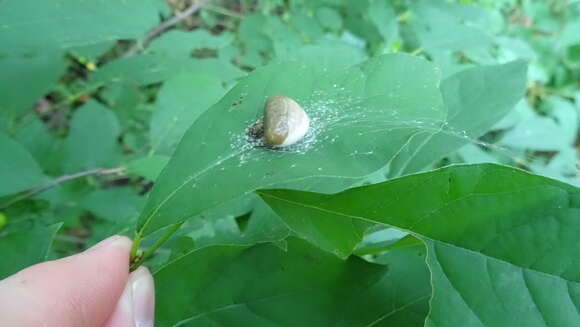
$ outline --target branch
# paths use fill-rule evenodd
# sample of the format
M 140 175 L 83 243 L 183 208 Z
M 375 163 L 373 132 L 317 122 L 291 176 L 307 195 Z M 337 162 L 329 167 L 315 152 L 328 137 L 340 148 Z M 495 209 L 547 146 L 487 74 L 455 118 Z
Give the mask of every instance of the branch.
M 62 183 L 80 178 L 87 176 L 94 175 L 102 175 L 117 174 L 123 172 L 125 168 L 123 167 L 116 168 L 107 169 L 103 168 L 97 168 L 72 174 L 66 175 L 61 176 L 50 181 L 46 184 L 38 187 L 22 194 L 4 204 L 0 206 L 0 210 L 6 209 L 8 207 L 20 201 L 30 198 L 55 186 Z
M 195 0 L 189 7 L 182 11 L 177 13 L 171 18 L 163 22 L 159 25 L 148 31 L 144 38 L 138 41 L 120 57 L 124 58 L 130 57 L 137 54 L 145 49 L 151 41 L 175 25 L 192 15 L 196 12 L 204 5 L 211 0 Z

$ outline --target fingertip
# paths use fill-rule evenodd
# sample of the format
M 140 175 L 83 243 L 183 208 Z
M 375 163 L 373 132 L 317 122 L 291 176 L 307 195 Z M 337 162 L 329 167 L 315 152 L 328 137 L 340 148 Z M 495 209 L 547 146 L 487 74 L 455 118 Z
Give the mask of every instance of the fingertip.
M 99 243 L 82 253 L 58 260 L 42 263 L 28 268 L 8 278 L 2 282 L 2 291 L 0 295 L 0 306 L 5 315 L 0 314 L 0 325 L 10 326 L 7 322 L 17 323 L 18 326 L 36 326 L 41 323 L 47 326 L 91 326 L 100 327 L 112 313 L 129 277 L 129 256 L 131 241 L 125 236 L 113 236 Z M 22 313 L 23 306 L 27 308 L 27 314 Z

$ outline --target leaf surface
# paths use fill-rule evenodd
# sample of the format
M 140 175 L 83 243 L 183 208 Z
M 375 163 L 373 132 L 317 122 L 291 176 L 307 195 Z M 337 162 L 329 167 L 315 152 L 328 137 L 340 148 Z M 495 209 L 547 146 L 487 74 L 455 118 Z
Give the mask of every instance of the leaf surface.
M 384 166 L 414 134 L 428 135 L 434 133 L 446 115 L 437 86 L 438 76 L 433 66 L 426 61 L 407 55 L 388 55 L 375 58 L 350 69 L 331 70 L 321 65 L 292 62 L 272 65 L 253 72 L 196 121 L 186 133 L 169 163 L 159 177 L 139 222 L 138 230 L 145 235 L 162 227 L 194 216 L 203 211 L 259 188 L 281 186 L 329 191 L 339 191 L 358 179 Z M 282 94 L 292 97 L 302 105 L 312 120 L 310 132 L 300 143 L 288 149 L 278 150 L 254 146 L 247 138 L 247 128 L 262 116 L 265 99 L 272 94 Z
M 480 326 L 499 327 L 520 324 L 527 326 L 576 326 L 580 321 L 579 307 L 580 285 L 580 251 L 577 246 L 577 235 L 580 231 L 580 190 L 572 186 L 512 168 L 489 164 L 456 166 L 430 172 L 408 176 L 387 182 L 353 189 L 334 195 L 324 195 L 298 191 L 284 190 L 259 191 L 261 195 L 283 219 L 292 219 L 296 209 L 313 221 L 320 219 L 361 220 L 384 224 L 408 231 L 423 240 L 427 246 L 428 260 L 433 282 L 433 297 L 427 326 Z
M 159 326 L 382 326 L 422 326 L 427 313 L 430 288 L 427 269 L 424 263 L 424 248 L 422 244 L 395 250 L 388 256 L 381 258 L 383 265 L 372 264 L 355 257 L 343 261 L 298 239 L 289 238 L 287 252 L 269 243 L 251 247 L 233 246 L 213 246 L 194 251 L 171 262 L 154 273 L 156 283 L 164 286 L 157 291 L 157 307 L 156 318 Z

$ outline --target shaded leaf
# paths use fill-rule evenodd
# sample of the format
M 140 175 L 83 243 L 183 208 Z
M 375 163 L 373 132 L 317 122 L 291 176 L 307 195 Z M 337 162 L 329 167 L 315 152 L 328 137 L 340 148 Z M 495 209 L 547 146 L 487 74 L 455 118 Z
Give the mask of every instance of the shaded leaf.
M 403 249 L 381 259 L 386 266 L 369 263 L 355 257 L 343 261 L 296 239 L 289 239 L 287 252 L 269 243 L 252 247 L 226 246 L 210 247 L 191 252 L 169 263 L 154 274 L 157 285 L 164 285 L 157 293 L 157 308 L 156 315 L 158 326 L 384 326 L 388 326 L 394 322 L 399 322 L 401 326 L 421 326 L 427 311 L 427 302 L 430 295 L 428 277 L 423 259 L 424 247 L 420 245 Z
M 576 299 L 580 294 L 580 252 L 577 246 L 577 235 L 580 230 L 580 190 L 569 185 L 504 166 L 483 164 L 479 165 L 456 166 L 397 179 L 384 183 L 357 188 L 334 195 L 323 195 L 297 191 L 281 190 L 259 191 L 263 198 L 286 220 L 295 209 L 308 210 L 309 219 L 330 218 L 333 213 L 336 220 L 364 220 L 396 227 L 410 232 L 424 241 L 427 246 L 429 266 L 432 274 L 434 296 L 426 326 L 512 326 L 519 323 L 528 326 L 576 326 L 580 321 Z

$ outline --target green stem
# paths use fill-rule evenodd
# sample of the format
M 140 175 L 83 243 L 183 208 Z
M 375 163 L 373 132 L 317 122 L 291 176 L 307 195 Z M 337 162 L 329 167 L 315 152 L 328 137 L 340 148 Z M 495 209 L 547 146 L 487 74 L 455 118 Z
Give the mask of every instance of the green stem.
M 209 10 L 222 15 L 232 17 L 238 19 L 242 19 L 245 17 L 244 16 L 236 12 L 229 10 L 225 8 L 216 6 L 209 4 L 205 6 L 205 9 Z
M 142 233 L 138 232 L 135 237 L 133 241 L 130 253 L 130 262 L 132 263 L 136 261 L 137 259 L 138 251 L 141 240 L 141 234 Z
M 181 227 L 184 222 L 179 222 L 174 224 L 167 228 L 166 232 L 148 249 L 139 257 L 137 259 L 137 250 L 141 239 L 141 235 L 142 234 L 138 233 L 133 243 L 133 247 L 131 251 L 132 264 L 131 265 L 130 270 L 133 271 L 137 268 L 150 257 L 151 257 L 158 248 L 162 245 Z

